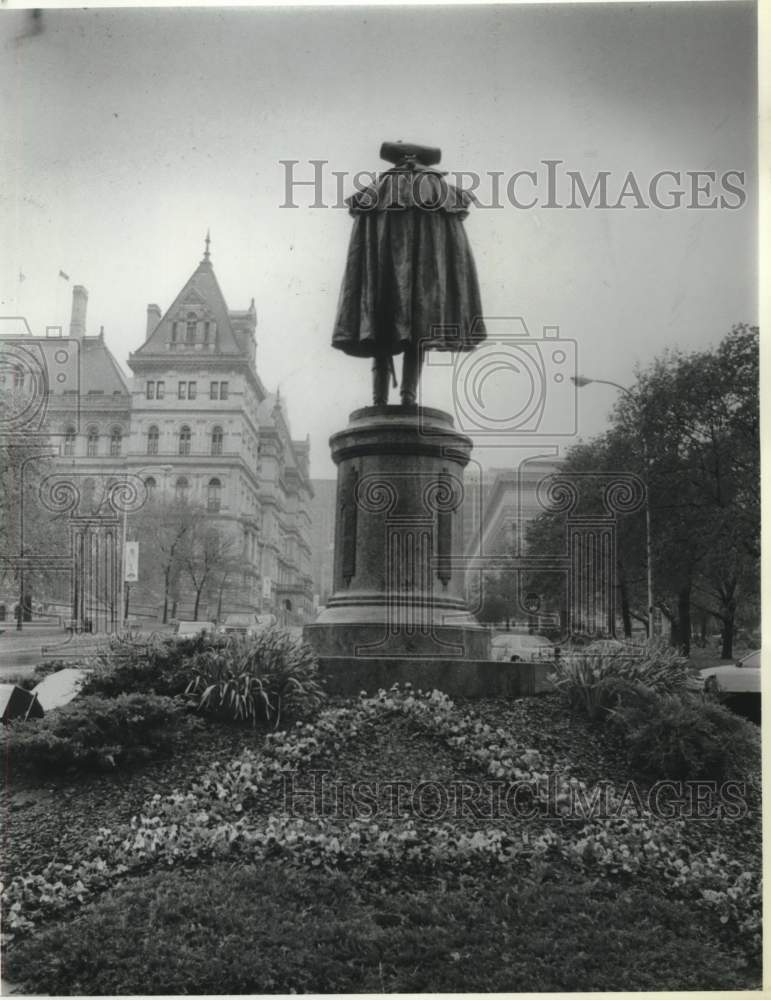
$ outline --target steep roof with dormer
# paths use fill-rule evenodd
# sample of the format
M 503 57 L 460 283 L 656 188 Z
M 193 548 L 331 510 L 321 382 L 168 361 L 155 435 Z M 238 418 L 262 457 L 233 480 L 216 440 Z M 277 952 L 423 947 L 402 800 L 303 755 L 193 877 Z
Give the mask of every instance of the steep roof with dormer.
M 213 269 L 207 243 L 207 247 L 202 260 L 157 325 L 149 334 L 145 342 L 131 357 L 141 358 L 150 355 L 161 355 L 168 357 L 169 345 L 175 343 L 173 324 L 181 320 L 189 312 L 199 313 L 202 309 L 214 324 L 210 356 L 243 356 L 244 352 L 236 336 L 228 308 Z

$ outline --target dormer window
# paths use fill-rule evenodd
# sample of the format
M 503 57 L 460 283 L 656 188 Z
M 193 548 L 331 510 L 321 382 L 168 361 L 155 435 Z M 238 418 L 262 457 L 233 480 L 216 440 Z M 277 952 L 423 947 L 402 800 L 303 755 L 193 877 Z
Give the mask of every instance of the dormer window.
M 197 323 L 197 319 L 195 315 L 189 312 L 187 319 L 186 328 L 186 343 L 194 343 L 196 338 Z

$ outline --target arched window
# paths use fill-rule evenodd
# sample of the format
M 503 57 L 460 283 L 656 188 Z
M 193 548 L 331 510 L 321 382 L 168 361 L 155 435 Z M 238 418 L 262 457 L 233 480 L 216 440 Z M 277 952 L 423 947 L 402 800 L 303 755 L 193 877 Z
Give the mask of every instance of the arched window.
M 211 438 L 211 455 L 221 455 L 223 450 L 223 431 L 221 427 L 217 426 L 213 428 Z
M 179 477 L 176 482 L 175 490 L 177 502 L 186 502 L 188 496 L 189 482 L 186 477 Z
M 159 447 L 159 430 L 157 426 L 153 425 L 149 427 L 147 435 L 147 455 L 157 455 Z
M 152 500 L 154 498 L 157 485 L 155 478 L 150 476 L 144 480 L 144 484 L 146 491 L 148 500 Z
M 191 450 L 191 431 L 188 425 L 183 425 L 180 430 L 179 437 L 179 455 L 189 455 Z
M 120 456 L 122 447 L 122 429 L 118 427 L 112 428 L 110 443 L 110 456 L 115 457 Z
M 98 440 L 99 436 L 98 429 L 94 427 L 88 429 L 87 438 L 87 457 L 96 457 L 98 453 Z
M 195 314 L 189 313 L 187 318 L 186 329 L 186 343 L 192 343 L 196 340 L 197 320 Z
M 69 457 L 74 456 L 75 452 L 76 433 L 74 427 L 68 427 L 65 432 L 64 445 L 64 455 Z
M 207 495 L 207 509 L 212 512 L 219 512 L 221 503 L 221 481 L 217 478 L 211 478 L 208 484 Z

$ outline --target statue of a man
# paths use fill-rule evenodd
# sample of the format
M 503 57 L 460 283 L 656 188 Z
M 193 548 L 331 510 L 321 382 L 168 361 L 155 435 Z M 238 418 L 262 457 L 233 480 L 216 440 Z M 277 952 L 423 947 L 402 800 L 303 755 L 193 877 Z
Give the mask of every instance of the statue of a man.
M 390 379 L 395 379 L 393 356 L 403 354 L 401 404 L 414 405 L 425 350 L 470 351 L 485 338 L 479 287 L 474 263 L 462 220 L 466 217 L 473 196 L 446 182 L 443 172 L 433 168 L 441 159 L 441 150 L 405 143 L 383 143 L 380 156 L 395 166 L 381 174 L 374 184 L 346 200 L 354 221 L 332 343 L 334 347 L 352 355 L 373 358 L 373 404 L 387 405 Z

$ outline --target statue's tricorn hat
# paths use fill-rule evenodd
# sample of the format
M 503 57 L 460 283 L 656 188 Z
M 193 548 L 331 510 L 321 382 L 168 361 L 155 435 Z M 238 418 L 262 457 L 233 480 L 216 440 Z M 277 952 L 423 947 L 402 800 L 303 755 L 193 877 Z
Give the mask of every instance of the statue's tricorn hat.
M 397 164 L 408 158 L 412 159 L 425 166 L 431 166 L 439 163 L 441 159 L 441 152 L 439 148 L 423 146 L 413 143 L 400 142 L 385 142 L 381 145 L 380 157 L 390 163 Z

